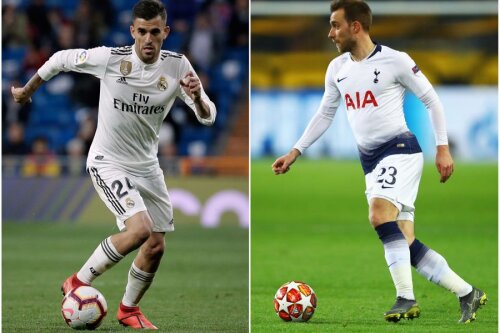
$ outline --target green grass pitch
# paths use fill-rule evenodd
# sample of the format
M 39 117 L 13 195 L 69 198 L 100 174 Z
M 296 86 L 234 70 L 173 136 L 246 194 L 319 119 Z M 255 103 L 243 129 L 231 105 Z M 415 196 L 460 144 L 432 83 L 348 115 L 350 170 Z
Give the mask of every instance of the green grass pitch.
M 497 165 L 479 165 L 457 164 L 452 178 L 445 184 L 441 184 L 434 166 L 426 164 L 416 204 L 416 235 L 422 242 L 443 255 L 453 269 L 467 281 L 487 292 L 490 301 L 478 313 L 476 321 L 468 325 L 456 324 L 460 317 L 458 301 L 453 294 L 427 281 L 413 269 L 414 291 L 422 310 L 421 318 L 411 321 L 402 321 L 396 324 L 384 322 L 383 313 L 391 307 L 395 297 L 395 292 L 385 260 L 382 246 L 368 222 L 367 204 L 364 194 L 364 179 L 359 162 L 315 161 L 300 159 L 287 175 L 274 176 L 271 170 L 272 160 L 253 161 L 251 176 L 251 313 L 252 333 L 267 332 L 437 332 L 497 332 L 497 280 L 498 265 L 497 244 L 497 186 L 498 182 Z M 318 308 L 309 323 L 285 323 L 275 315 L 272 298 L 279 285 L 291 280 L 301 280 L 310 284 L 318 295 Z
M 208 230 L 197 226 L 178 223 L 175 232 L 166 236 L 167 250 L 153 284 L 141 302 L 141 307 L 150 320 L 160 328 L 159 332 L 248 332 L 248 231 L 236 226 L 226 226 Z M 60 312 L 61 293 L 60 286 L 63 280 L 80 267 L 102 239 L 117 231 L 111 218 L 106 224 L 89 226 L 45 223 L 39 224 L 25 224 L 3 223 L 2 332 L 69 332 L 73 331 L 65 324 Z M 131 332 L 131 329 L 120 326 L 116 320 L 116 311 L 124 291 L 128 270 L 133 258 L 131 253 L 116 266 L 97 279 L 93 285 L 103 293 L 108 303 L 108 314 L 98 332 Z

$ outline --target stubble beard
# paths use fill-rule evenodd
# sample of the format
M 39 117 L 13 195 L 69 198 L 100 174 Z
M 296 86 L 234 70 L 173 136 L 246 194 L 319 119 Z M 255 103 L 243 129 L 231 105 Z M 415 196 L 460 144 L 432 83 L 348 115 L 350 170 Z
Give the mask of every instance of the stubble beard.
M 356 47 L 356 43 L 355 41 L 351 39 L 352 40 L 347 40 L 343 43 L 335 43 L 339 53 L 353 52 L 351 51 Z
M 157 57 L 157 53 L 155 49 L 151 51 L 147 52 L 147 51 L 143 49 L 141 53 L 142 53 L 143 61 L 146 63 L 152 63 L 155 59 Z

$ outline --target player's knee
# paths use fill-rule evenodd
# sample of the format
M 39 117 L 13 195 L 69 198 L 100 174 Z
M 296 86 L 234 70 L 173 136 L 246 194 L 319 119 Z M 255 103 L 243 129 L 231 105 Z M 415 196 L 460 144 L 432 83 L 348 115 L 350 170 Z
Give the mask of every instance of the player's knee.
M 370 223 L 374 228 L 384 223 L 396 220 L 398 212 L 396 208 L 391 204 L 389 204 L 383 200 L 373 200 L 370 202 L 369 213 L 369 219 Z
M 127 230 L 129 234 L 134 240 L 135 243 L 139 246 L 146 242 L 152 234 L 152 223 L 149 217 L 145 214 L 141 214 L 136 216 L 135 216 L 126 222 Z
M 160 259 L 163 255 L 165 251 L 165 241 L 162 239 L 161 241 L 153 242 L 149 242 L 145 244 L 147 246 L 144 246 L 143 251 L 145 256 L 151 259 Z
M 386 214 L 383 213 L 378 210 L 374 210 L 370 209 L 369 216 L 369 220 L 372 227 L 375 228 L 382 224 L 386 222 L 388 222 Z
M 145 227 L 134 230 L 133 235 L 135 239 L 138 244 L 142 244 L 146 242 L 151 235 L 152 231 L 150 227 L 145 226 Z

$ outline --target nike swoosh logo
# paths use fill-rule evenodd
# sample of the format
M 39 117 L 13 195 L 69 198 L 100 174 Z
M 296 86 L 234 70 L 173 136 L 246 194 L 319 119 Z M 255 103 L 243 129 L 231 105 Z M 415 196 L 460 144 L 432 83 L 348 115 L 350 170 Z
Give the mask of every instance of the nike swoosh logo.
M 395 187 L 392 186 L 386 186 L 384 183 L 381 187 L 382 189 L 393 188 Z
M 338 77 L 337 80 L 338 83 L 342 81 L 348 77 L 345 77 L 340 79 Z

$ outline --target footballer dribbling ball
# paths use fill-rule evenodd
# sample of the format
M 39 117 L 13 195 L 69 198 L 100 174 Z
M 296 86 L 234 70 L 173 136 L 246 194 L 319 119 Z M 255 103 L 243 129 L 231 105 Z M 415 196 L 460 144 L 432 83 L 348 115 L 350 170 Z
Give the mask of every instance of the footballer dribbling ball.
M 277 291 L 274 298 L 274 307 L 277 315 L 285 321 L 293 321 L 304 322 L 309 320 L 314 314 L 317 304 L 317 297 L 312 288 L 304 282 L 296 281 L 291 281 L 281 286 Z
M 64 319 L 71 328 L 79 330 L 95 330 L 102 322 L 107 313 L 107 304 L 103 295 L 95 288 L 88 286 L 81 286 L 72 290 L 63 298 L 61 311 Z

